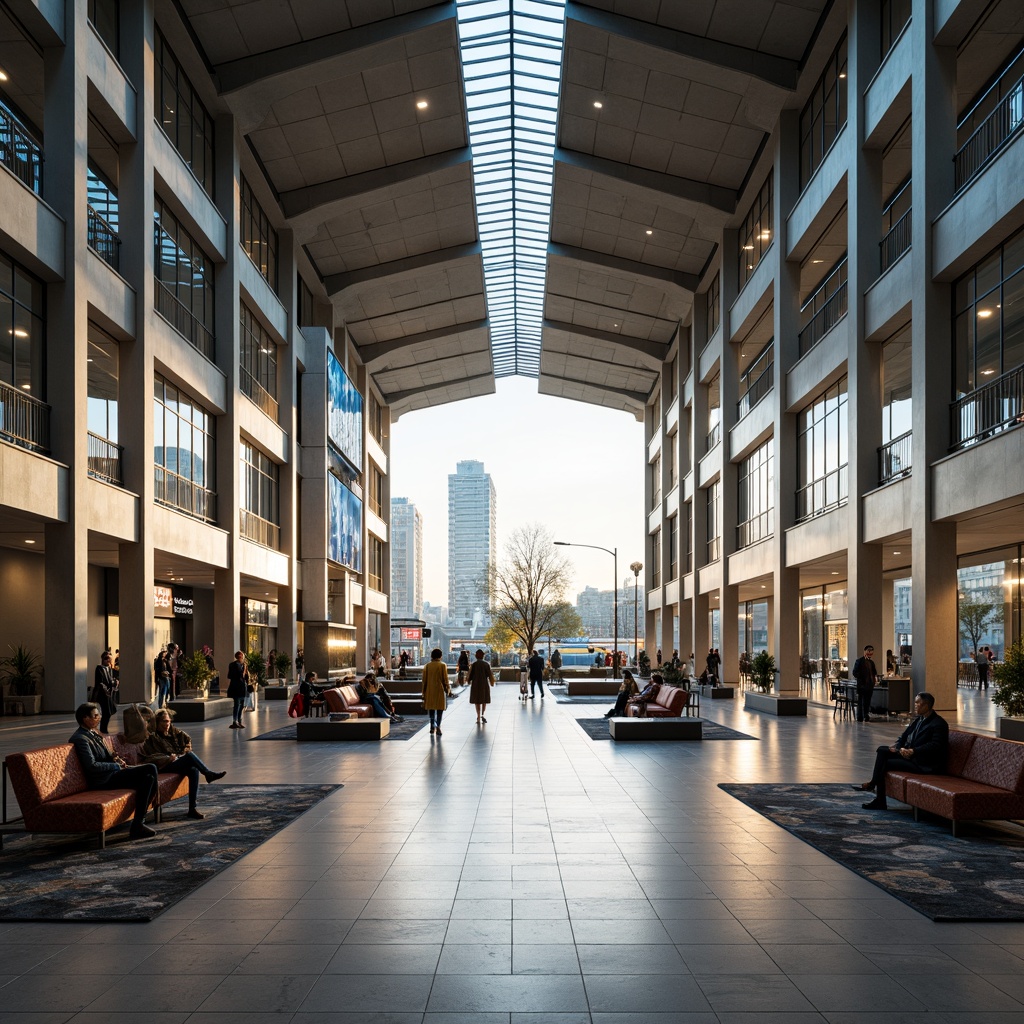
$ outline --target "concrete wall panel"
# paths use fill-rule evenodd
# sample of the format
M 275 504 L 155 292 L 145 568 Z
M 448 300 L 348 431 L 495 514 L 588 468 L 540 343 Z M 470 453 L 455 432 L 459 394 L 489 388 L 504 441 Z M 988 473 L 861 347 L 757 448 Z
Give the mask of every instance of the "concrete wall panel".
M 139 498 L 129 491 L 90 477 L 87 488 L 88 520 L 88 530 L 122 541 L 137 542 L 138 536 Z
M 910 31 L 904 31 L 886 56 L 878 72 L 870 83 L 864 97 L 864 128 L 866 144 L 870 147 L 882 147 L 891 139 L 894 132 L 910 113 L 910 85 L 913 66 L 912 37 Z
M 239 544 L 239 570 L 241 574 L 268 582 L 278 586 L 287 586 L 289 581 L 288 570 L 289 556 L 254 543 L 243 538 Z
M 771 435 L 774 421 L 774 401 L 775 393 L 774 389 L 749 411 L 732 429 L 729 434 L 730 460 L 734 462 L 748 454 Z
M 109 333 L 121 340 L 133 340 L 136 327 L 136 294 L 129 284 L 101 258 L 90 250 L 87 261 L 87 270 L 89 277 L 89 293 L 90 317 L 98 322 Z
M 851 149 L 853 144 L 852 133 L 844 128 L 810 181 L 806 186 L 786 220 L 786 251 L 788 260 L 802 260 L 827 226 L 839 212 L 846 201 L 846 170 L 853 162 Z
M 229 564 L 229 536 L 224 530 L 177 512 L 161 505 L 153 505 L 153 541 L 155 549 L 205 564 L 214 568 L 227 568 Z
M 785 532 L 786 567 L 795 567 L 835 555 L 848 549 L 848 511 L 846 505 L 798 524 Z
M 35 454 L 14 445 L 0 442 L 0 506 L 20 510 L 46 520 L 66 522 L 68 515 L 67 501 L 68 479 L 67 467 L 49 458 Z
M 863 499 L 863 511 L 862 542 L 867 543 L 874 543 L 883 541 L 889 537 L 912 529 L 910 482 L 909 478 L 904 477 L 868 493 Z
M 0 225 L 0 247 L 44 280 L 53 282 L 62 279 L 65 273 L 64 252 L 64 221 L 19 179 L 5 168 L 0 167 L 0 208 L 4 211 Z
M 1024 464 L 1024 427 L 1017 427 L 950 456 L 932 466 L 934 499 L 932 513 L 933 520 L 954 519 L 969 513 L 978 508 L 979 498 L 983 496 L 989 505 L 1021 499 L 1021 468 Z M 965 481 L 978 481 L 985 480 L 983 495 L 979 494 L 977 488 L 965 485 Z
M 820 342 L 798 360 L 786 376 L 786 408 L 791 411 L 801 408 L 811 399 L 824 391 L 841 376 L 845 370 L 849 348 L 849 318 L 844 317 Z
M 168 322 L 155 313 L 149 320 L 149 329 L 152 335 L 154 356 L 157 372 L 173 382 L 206 407 L 207 411 L 219 414 L 225 413 L 228 400 L 226 375 L 217 366 L 189 344 L 183 343 L 181 337 Z
M 737 585 L 746 581 L 770 575 L 773 569 L 773 547 L 770 538 L 729 554 L 727 572 L 729 585 Z
M 885 340 L 909 320 L 911 313 L 911 295 L 913 260 L 913 250 L 909 250 L 866 290 L 864 301 L 865 340 Z

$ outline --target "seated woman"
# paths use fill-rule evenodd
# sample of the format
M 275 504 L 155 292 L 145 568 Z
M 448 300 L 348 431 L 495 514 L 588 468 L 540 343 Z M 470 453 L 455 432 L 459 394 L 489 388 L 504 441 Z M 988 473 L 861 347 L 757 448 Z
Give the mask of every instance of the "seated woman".
M 322 695 L 322 688 L 317 685 L 318 679 L 317 673 L 311 670 L 307 672 L 299 687 L 299 694 L 302 698 L 303 714 L 304 717 L 310 717 L 312 709 L 312 703 Z
M 385 690 L 382 694 L 382 689 L 372 673 L 367 673 L 357 685 L 357 692 L 361 703 L 370 704 L 373 708 L 375 717 L 389 718 L 393 722 L 399 723 L 405 720 L 394 712 L 393 705 Z
M 620 717 L 624 715 L 627 703 L 631 697 L 639 693 L 639 689 L 632 674 L 629 670 L 624 670 L 622 682 L 620 686 L 615 704 L 604 716 L 605 718 Z
M 191 749 L 191 741 L 188 734 L 171 725 L 171 711 L 163 708 L 156 713 L 153 732 L 148 736 L 141 749 L 140 755 L 145 763 L 156 765 L 158 771 L 189 776 L 189 807 L 187 818 L 203 819 L 204 815 L 197 810 L 196 803 L 200 773 L 211 783 L 224 777 L 226 772 L 215 772 L 209 769 Z

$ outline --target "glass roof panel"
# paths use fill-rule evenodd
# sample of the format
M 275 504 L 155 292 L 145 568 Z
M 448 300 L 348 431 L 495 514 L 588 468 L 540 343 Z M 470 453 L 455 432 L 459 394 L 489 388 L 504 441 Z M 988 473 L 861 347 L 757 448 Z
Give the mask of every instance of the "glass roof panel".
M 479 239 L 481 243 L 495 376 L 539 376 L 547 240 L 549 236 L 556 122 L 564 34 L 565 0 L 456 0 L 473 162 Z

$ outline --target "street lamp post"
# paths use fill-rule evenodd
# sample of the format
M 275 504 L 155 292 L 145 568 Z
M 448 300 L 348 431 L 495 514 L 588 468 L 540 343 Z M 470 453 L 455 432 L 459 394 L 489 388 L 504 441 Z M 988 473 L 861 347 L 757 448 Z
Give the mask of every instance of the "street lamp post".
M 554 541 L 555 546 L 571 546 L 589 548 L 603 551 L 613 556 L 614 565 L 613 569 L 614 575 L 613 603 L 614 613 L 613 666 L 613 678 L 619 678 L 618 650 L 618 582 L 617 559 L 617 548 L 611 549 L 596 545 L 568 542 Z
M 639 669 L 638 632 L 638 576 L 643 567 L 642 562 L 636 561 L 630 564 L 630 568 L 634 573 L 635 578 L 634 593 L 634 654 L 637 666 Z

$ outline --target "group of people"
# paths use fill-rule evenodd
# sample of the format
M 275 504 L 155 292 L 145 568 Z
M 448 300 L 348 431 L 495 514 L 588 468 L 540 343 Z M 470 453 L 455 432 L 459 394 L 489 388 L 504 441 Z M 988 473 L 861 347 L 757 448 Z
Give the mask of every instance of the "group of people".
M 991 668 L 996 659 L 995 654 L 988 645 L 982 645 L 975 654 L 975 662 L 977 666 L 979 684 L 979 688 L 987 690 L 988 686 Z
M 129 834 L 132 839 L 155 837 L 156 831 L 145 824 L 146 815 L 157 792 L 159 772 L 188 776 L 189 788 L 187 818 L 204 819 L 197 806 L 200 775 L 210 784 L 224 777 L 227 772 L 209 769 L 193 751 L 190 736 L 172 725 L 172 712 L 167 709 L 159 709 L 152 718 L 149 731 L 139 751 L 141 763 L 131 766 L 107 746 L 100 731 L 103 712 L 97 702 L 85 702 L 76 709 L 77 729 L 69 739 L 75 750 L 90 789 L 130 789 L 135 791 L 135 812 Z

